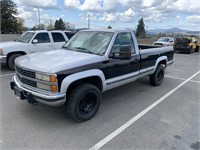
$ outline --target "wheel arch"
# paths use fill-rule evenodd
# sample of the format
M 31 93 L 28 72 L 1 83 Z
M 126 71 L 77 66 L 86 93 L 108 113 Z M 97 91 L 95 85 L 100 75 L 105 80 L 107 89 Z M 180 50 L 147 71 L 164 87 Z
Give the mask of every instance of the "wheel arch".
M 8 61 L 9 57 L 13 55 L 13 54 L 17 54 L 26 55 L 27 53 L 23 51 L 18 51 L 14 52 L 11 52 L 7 54 L 7 58 L 6 62 L 8 63 Z
M 163 68 L 166 68 L 168 59 L 167 60 L 167 56 L 162 56 L 160 57 L 156 60 L 156 62 L 155 67 L 153 72 L 155 72 L 155 71 L 159 64 L 161 64 L 165 67 Z
M 70 90 L 79 85 L 82 83 L 86 83 L 85 82 L 93 84 L 102 92 L 104 91 L 106 85 L 105 84 L 105 77 L 102 71 L 98 69 L 92 69 L 94 70 L 90 70 L 77 73 L 70 75 L 63 79 L 63 80 L 61 84 L 60 92 L 62 93 L 67 92 L 68 94 L 69 90 Z

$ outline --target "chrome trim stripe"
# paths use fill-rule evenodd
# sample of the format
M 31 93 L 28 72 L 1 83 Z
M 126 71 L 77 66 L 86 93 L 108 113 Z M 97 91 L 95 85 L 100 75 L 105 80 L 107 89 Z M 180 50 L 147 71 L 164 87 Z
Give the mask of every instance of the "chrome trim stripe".
M 139 71 L 138 71 L 131 73 L 117 77 L 106 80 L 107 85 L 113 84 L 119 82 L 133 78 L 139 75 Z
M 155 69 L 154 65 L 153 67 L 145 68 L 146 69 L 141 69 L 140 72 L 141 74 L 149 72 L 154 70 Z

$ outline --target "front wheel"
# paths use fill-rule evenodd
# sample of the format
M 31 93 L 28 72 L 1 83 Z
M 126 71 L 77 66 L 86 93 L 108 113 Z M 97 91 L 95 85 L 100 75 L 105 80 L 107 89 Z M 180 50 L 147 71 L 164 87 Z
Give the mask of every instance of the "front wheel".
M 21 56 L 21 54 L 15 54 L 11 55 L 8 59 L 8 60 L 7 64 L 10 69 L 14 71 L 15 69 L 15 63 L 14 62 L 17 57 Z
M 70 94 L 66 104 L 68 106 L 66 106 L 67 111 L 71 117 L 80 122 L 86 121 L 90 119 L 95 115 L 98 110 L 102 97 L 101 99 L 101 94 L 98 88 L 92 84 L 88 83 L 83 83 L 75 88 Z
M 161 85 L 164 78 L 164 69 L 163 65 L 159 64 L 157 67 L 156 71 L 151 75 L 150 74 L 149 80 L 151 85 L 153 86 L 157 86 Z

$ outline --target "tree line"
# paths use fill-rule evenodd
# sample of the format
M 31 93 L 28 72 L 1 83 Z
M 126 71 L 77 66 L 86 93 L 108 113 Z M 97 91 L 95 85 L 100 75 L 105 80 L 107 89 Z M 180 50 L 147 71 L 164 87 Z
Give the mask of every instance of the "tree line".
M 56 29 L 54 30 L 62 30 L 74 28 L 74 25 L 73 25 L 68 22 L 65 23 L 61 18 L 55 21 L 55 25 L 51 20 L 50 23 L 48 25 L 42 24 L 36 25 L 31 28 L 25 27 L 24 24 L 24 19 L 16 16 L 19 14 L 17 9 L 17 5 L 11 0 L 1 0 L 0 3 L 0 11 L 1 15 L 0 22 L 1 34 L 18 33 L 22 33 L 23 31 L 30 30 L 41 30 L 45 29 L 50 30 Z
M 11 33 L 21 33 L 24 31 L 28 30 L 30 28 L 25 27 L 24 24 L 24 19 L 15 16 L 17 16 L 18 15 L 17 6 L 12 0 L 1 0 L 0 2 L 1 22 L 1 32 L 2 34 Z M 56 20 L 53 26 L 53 22 L 51 20 L 50 22 L 47 26 L 43 24 L 36 25 L 31 29 L 34 30 L 40 30 L 44 29 L 51 30 L 55 29 L 58 30 L 62 30 L 67 29 L 74 28 L 74 26 L 67 22 L 66 24 L 61 18 L 57 20 Z M 145 29 L 145 25 L 143 19 L 144 18 L 141 18 L 138 23 L 136 30 L 136 36 L 144 37 L 146 36 Z M 112 28 L 110 25 L 108 28 Z

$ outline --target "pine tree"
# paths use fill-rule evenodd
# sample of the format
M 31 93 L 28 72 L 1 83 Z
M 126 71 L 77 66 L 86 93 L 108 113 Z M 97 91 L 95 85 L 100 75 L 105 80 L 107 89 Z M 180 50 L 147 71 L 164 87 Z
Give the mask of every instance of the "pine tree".
M 136 36 L 144 37 L 145 35 L 145 25 L 143 21 L 143 18 L 141 18 L 138 23 L 136 31 Z
M 66 29 L 66 28 L 65 24 L 61 18 L 60 19 L 55 21 L 54 29 L 57 30 L 62 30 Z
M 112 29 L 112 27 L 110 25 L 106 28 L 111 29 Z
M 0 23 L 1 21 L 1 33 L 14 33 L 18 32 L 18 26 L 19 26 L 17 18 L 15 17 L 18 13 L 17 12 L 17 7 L 15 3 L 13 1 L 9 0 L 1 0 L 0 3 L 1 20 Z

